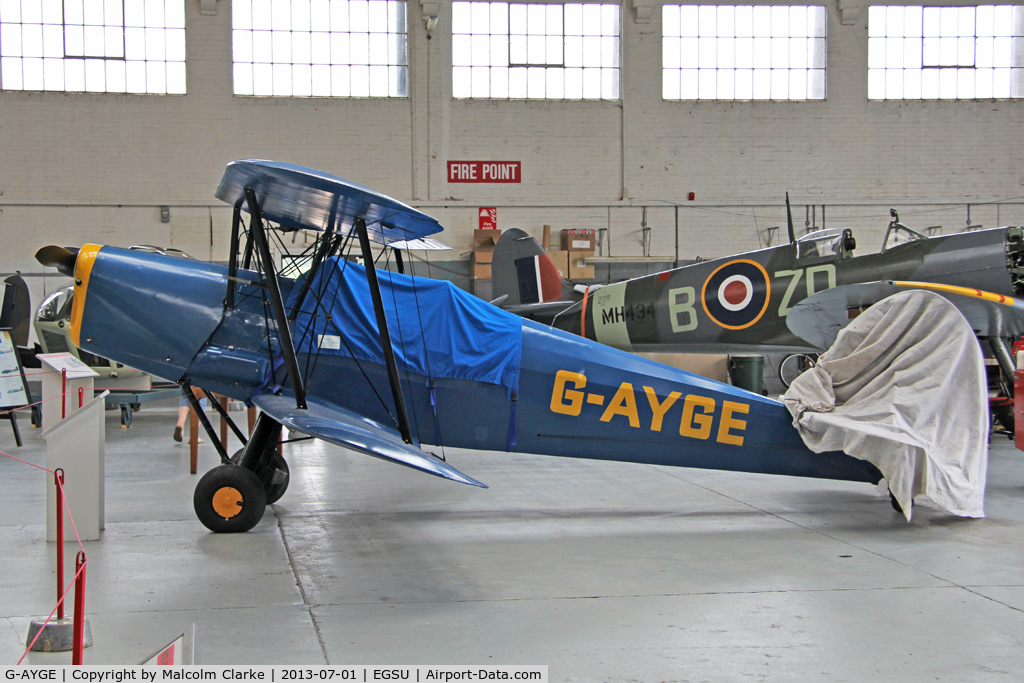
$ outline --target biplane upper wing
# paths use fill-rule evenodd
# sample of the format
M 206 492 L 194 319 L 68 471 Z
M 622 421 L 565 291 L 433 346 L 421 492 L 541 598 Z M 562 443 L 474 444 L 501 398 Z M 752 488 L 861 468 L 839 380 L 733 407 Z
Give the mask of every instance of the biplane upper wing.
M 787 316 L 786 323 L 791 332 L 823 350 L 831 347 L 839 333 L 863 310 L 886 297 L 908 288 L 927 289 L 943 296 L 958 309 L 979 337 L 1018 337 L 1024 335 L 1024 300 L 971 288 L 933 283 L 902 281 L 878 281 L 837 287 L 819 292 L 795 305 Z
M 311 396 L 307 396 L 308 409 L 297 409 L 293 395 L 285 391 L 281 395 L 263 394 L 252 398 L 252 402 L 272 418 L 293 430 L 391 462 L 403 465 L 458 482 L 486 488 L 484 484 L 462 473 L 444 461 L 403 442 L 397 431 L 338 406 Z
M 265 218 L 290 228 L 322 231 L 333 224 L 335 233 L 345 235 L 352 229 L 354 219 L 357 215 L 365 220 L 370 241 L 405 249 L 448 249 L 446 245 L 427 236 L 441 232 L 443 228 L 437 220 L 403 203 L 371 189 L 324 172 L 292 164 L 262 160 L 248 159 L 229 163 L 214 196 L 248 211 L 244 193 L 246 186 L 254 190 Z

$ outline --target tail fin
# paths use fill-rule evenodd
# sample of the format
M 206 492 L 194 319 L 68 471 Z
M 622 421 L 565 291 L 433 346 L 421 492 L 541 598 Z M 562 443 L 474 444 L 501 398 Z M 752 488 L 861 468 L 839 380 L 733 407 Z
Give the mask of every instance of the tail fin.
M 512 306 L 574 299 L 572 289 L 561 277 L 553 262 L 537 241 L 522 230 L 514 228 L 504 231 L 495 247 L 492 259 L 492 290 L 495 297 L 508 295 L 501 305 Z
M 27 284 L 19 273 L 10 276 L 3 281 L 6 286 L 4 292 L 0 293 L 0 299 L 3 303 L 0 307 L 0 327 L 10 327 L 12 339 L 17 346 L 26 347 L 28 343 L 30 327 L 31 309 L 29 290 Z

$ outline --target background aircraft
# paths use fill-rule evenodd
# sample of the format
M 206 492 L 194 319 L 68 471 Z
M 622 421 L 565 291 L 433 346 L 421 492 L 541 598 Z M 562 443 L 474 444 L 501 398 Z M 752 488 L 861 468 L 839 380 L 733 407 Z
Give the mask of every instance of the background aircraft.
M 520 229 L 504 231 L 493 256 L 494 296 L 508 295 L 500 305 L 518 314 L 624 350 L 686 352 L 816 352 L 828 347 L 838 328 L 829 336 L 820 332 L 809 338 L 793 331 L 809 329 L 805 317 L 816 314 L 799 303 L 829 289 L 845 293 L 850 285 L 891 280 L 944 284 L 1008 296 L 1024 295 L 1024 229 L 1018 227 L 998 228 L 930 238 L 901 224 L 894 210 L 880 253 L 854 256 L 855 240 L 850 229 L 813 232 L 788 244 L 707 261 L 617 283 L 573 290 L 564 283 L 549 283 L 553 266 L 534 270 L 533 261 L 548 260 L 539 244 Z M 979 336 L 1005 340 L 1024 334 L 1024 318 L 1004 312 L 971 320 Z M 878 299 L 862 288 L 849 303 L 848 320 Z
M 260 520 L 266 504 L 280 499 L 288 485 L 288 465 L 276 450 L 282 427 L 461 483 L 483 485 L 422 446 L 432 445 L 875 482 L 882 476 L 873 465 L 838 452 L 815 454 L 805 447 L 782 403 L 644 359 L 504 312 L 446 283 L 361 267 L 336 255 L 356 246 L 367 264 L 375 263 L 370 239 L 386 246 L 381 258 L 393 258 L 401 271 L 401 250 L 443 247 L 429 236 L 442 230 L 435 219 L 374 191 L 313 169 L 250 159 L 229 164 L 216 195 L 234 207 L 229 265 L 223 266 L 92 244 L 77 250 L 47 246 L 37 253 L 38 260 L 76 279 L 70 325 L 73 340 L 81 349 L 151 373 L 248 402 L 263 410 L 249 437 L 233 429 L 246 446 L 231 458 L 201 411 L 196 410 L 223 463 L 201 477 L 193 503 L 199 519 L 214 532 L 246 531 Z M 269 241 L 288 251 L 280 231 L 319 230 L 317 242 L 309 247 L 310 271 L 297 281 L 278 274 Z

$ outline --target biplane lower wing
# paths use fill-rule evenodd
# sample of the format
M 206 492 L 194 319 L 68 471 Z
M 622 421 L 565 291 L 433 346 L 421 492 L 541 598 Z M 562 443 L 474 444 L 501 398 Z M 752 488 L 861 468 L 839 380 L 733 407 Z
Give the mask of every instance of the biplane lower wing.
M 296 408 L 294 396 L 285 391 L 282 395 L 264 394 L 252 398 L 253 403 L 275 420 L 293 430 L 394 463 L 458 482 L 486 488 L 486 485 L 462 473 L 442 460 L 402 441 L 397 431 L 338 406 L 311 396 L 307 398 L 308 408 L 304 410 Z

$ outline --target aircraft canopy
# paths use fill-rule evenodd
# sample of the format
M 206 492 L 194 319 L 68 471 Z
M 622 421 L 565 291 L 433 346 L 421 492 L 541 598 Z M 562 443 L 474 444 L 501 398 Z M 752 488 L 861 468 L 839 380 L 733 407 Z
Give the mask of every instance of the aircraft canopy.
M 472 380 L 506 386 L 512 391 L 518 391 L 522 340 L 522 319 L 458 289 L 451 282 L 412 277 L 380 270 L 378 278 L 398 369 L 429 377 Z M 365 269 L 361 266 L 335 257 L 327 260 L 314 276 L 303 305 L 295 320 L 295 346 L 298 353 L 315 353 L 318 345 L 322 354 L 346 356 L 379 364 L 385 364 Z M 295 306 L 300 286 L 295 286 L 287 304 L 288 309 Z M 319 293 L 323 308 L 318 309 L 315 298 Z

